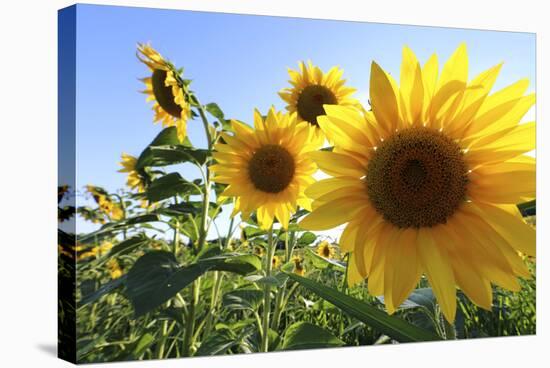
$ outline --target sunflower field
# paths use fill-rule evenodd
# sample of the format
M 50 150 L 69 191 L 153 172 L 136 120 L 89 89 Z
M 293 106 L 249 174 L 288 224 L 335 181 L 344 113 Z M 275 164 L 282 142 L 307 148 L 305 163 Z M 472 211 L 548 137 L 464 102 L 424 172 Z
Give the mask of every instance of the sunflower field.
M 441 67 L 436 53 L 421 65 L 411 49 L 404 47 L 398 81 L 374 61 L 371 66 L 368 106 L 359 102 L 337 66 L 325 72 L 311 62 L 300 62 L 297 70 L 289 70 L 289 86 L 278 93 L 287 105 L 286 111 L 250 109 L 249 123 L 228 118 L 217 103 L 202 103 L 182 70 L 147 44 L 138 44 L 137 56 L 144 66 L 144 93 L 153 109 L 152 120 L 160 124 L 158 135 L 135 156 L 122 152 L 119 174 L 127 177 L 127 187 L 113 192 L 92 184 L 82 188 L 58 187 L 59 222 L 75 217 L 98 225 L 94 232 L 73 234 L 59 230 L 60 329 L 66 356 L 73 354 L 70 341 L 76 345 L 76 361 L 82 363 L 169 358 L 521 335 L 536 334 L 535 265 L 535 158 L 535 123 L 521 120 L 535 102 L 535 94 L 526 94 L 529 82 L 523 79 L 498 91 L 492 89 L 503 64 L 498 64 L 469 80 L 467 47 L 463 43 Z M 203 125 L 207 146 L 195 147 L 187 137 L 187 124 Z M 227 232 L 218 230 L 221 213 L 231 213 Z M 201 178 L 188 177 L 181 165 L 194 165 Z M 85 198 L 94 205 L 66 205 L 70 198 Z M 326 234 L 329 229 L 340 229 L 336 238 Z

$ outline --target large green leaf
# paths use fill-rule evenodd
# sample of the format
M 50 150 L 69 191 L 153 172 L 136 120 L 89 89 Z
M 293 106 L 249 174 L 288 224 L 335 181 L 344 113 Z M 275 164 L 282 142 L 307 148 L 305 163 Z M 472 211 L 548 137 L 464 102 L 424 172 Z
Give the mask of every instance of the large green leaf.
M 196 202 L 180 202 L 182 203 L 175 204 L 155 210 L 156 213 L 165 215 L 170 216 L 180 216 L 189 214 L 192 215 L 198 215 L 201 211 L 202 201 L 199 207 Z
M 136 164 L 136 169 L 142 169 L 146 167 L 158 167 L 172 165 L 186 162 L 190 162 L 198 165 L 202 165 L 205 163 L 208 156 L 208 150 L 201 149 L 197 149 L 190 147 L 178 145 L 164 145 L 162 146 L 150 146 L 146 148 L 140 156 Z
M 297 275 L 289 272 L 288 276 L 319 296 L 333 304 L 347 314 L 359 320 L 398 341 L 402 342 L 427 341 L 440 340 L 440 337 L 430 332 L 417 327 L 402 319 L 395 316 L 391 316 L 379 309 L 349 296 L 336 290 L 309 279 Z
M 216 331 L 209 335 L 201 344 L 199 348 L 195 354 L 195 356 L 206 356 L 219 355 L 223 354 L 228 350 L 234 346 L 238 345 L 240 342 L 232 331 L 228 329 L 224 329 L 222 330 Z
M 123 241 L 119 243 L 112 248 L 109 253 L 109 258 L 117 255 L 122 255 L 130 253 L 135 249 L 147 244 L 149 242 L 149 238 L 143 234 L 138 235 L 134 236 Z
M 310 349 L 344 346 L 344 342 L 336 337 L 330 332 L 313 324 L 306 322 L 298 322 L 291 325 L 287 328 L 283 339 L 282 350 L 287 350 Z
M 237 289 L 224 294 L 222 302 L 224 308 L 236 310 L 256 310 L 260 305 L 262 303 L 264 294 L 263 291 L 255 289 Z
M 154 251 L 146 254 L 138 259 L 127 275 L 126 286 L 126 293 L 130 300 L 134 308 L 135 316 L 138 317 L 152 310 L 167 301 L 174 296 L 181 290 L 211 268 L 211 265 L 205 264 L 194 264 L 183 268 L 176 260 L 173 254 L 165 251 Z
M 186 180 L 178 173 L 171 173 L 161 177 L 153 181 L 148 188 L 146 194 L 147 199 L 151 201 L 156 202 L 173 197 L 179 194 L 199 194 L 197 190 L 193 184 Z
M 233 253 L 228 253 L 212 257 L 200 259 L 197 263 L 202 264 L 209 265 L 212 270 L 232 272 L 238 274 L 245 275 L 258 270 L 261 268 L 261 262 L 260 258 L 254 255 Z

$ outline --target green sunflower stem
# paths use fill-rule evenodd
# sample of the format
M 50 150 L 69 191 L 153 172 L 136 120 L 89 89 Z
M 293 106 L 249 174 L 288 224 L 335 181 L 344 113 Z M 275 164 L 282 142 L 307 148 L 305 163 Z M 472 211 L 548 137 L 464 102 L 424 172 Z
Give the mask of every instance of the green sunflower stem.
M 269 319 L 271 303 L 271 294 L 270 285 L 266 283 L 264 286 L 264 301 L 262 321 L 262 331 L 261 352 L 267 352 L 269 345 Z M 267 277 L 271 276 L 273 253 L 274 255 L 273 232 L 273 224 L 268 232 L 268 240 L 266 256 L 265 267 L 265 276 Z
M 188 308 L 188 314 L 187 318 L 182 350 L 182 355 L 186 357 L 190 356 L 192 352 L 192 348 L 194 344 L 193 337 L 194 337 L 195 321 L 195 313 L 199 298 L 200 294 L 200 277 L 192 283 L 191 288 L 191 299 L 190 304 Z
M 194 343 L 195 315 L 196 307 L 198 303 L 200 294 L 200 276 L 191 284 L 191 299 L 189 307 L 185 332 L 184 336 L 182 352 L 183 356 L 190 356 L 192 352 L 192 348 Z M 206 162 L 205 189 L 203 196 L 203 202 L 200 227 L 199 230 L 199 237 L 197 247 L 197 253 L 203 249 L 205 245 L 209 226 L 208 225 L 208 217 L 211 185 L 209 168 Z M 195 96 L 197 103 L 199 112 L 203 125 L 207 141 L 209 151 L 212 151 L 212 139 L 210 134 L 209 125 L 204 108 Z
M 208 215 L 211 185 L 210 176 L 210 171 L 207 162 L 206 164 L 205 190 L 203 197 L 203 209 L 201 218 L 200 231 L 198 243 L 198 251 L 202 250 L 205 244 L 206 240 L 208 227 L 207 222 Z M 197 101 L 199 113 L 202 121 L 207 141 L 209 151 L 212 152 L 212 139 L 209 128 L 209 124 L 204 108 L 195 95 L 195 98 Z
M 446 318 L 442 317 L 443 323 L 443 328 L 445 335 L 445 339 L 448 340 L 456 340 L 456 329 L 454 325 L 454 324 L 448 322 Z

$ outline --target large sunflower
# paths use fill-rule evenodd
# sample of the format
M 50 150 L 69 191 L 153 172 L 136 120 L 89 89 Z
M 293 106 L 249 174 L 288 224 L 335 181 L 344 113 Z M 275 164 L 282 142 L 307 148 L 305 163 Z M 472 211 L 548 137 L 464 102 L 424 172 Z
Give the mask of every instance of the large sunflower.
M 303 62 L 299 62 L 299 71 L 289 69 L 288 71 L 290 78 L 291 88 L 285 88 L 279 92 L 280 97 L 287 103 L 286 109 L 291 112 L 296 112 L 300 122 L 304 121 L 315 127 L 315 138 L 324 141 L 324 135 L 318 125 L 318 117 L 325 114 L 325 110 L 323 106 L 324 104 L 347 106 L 356 106 L 359 104 L 357 100 L 351 97 L 356 90 L 353 88 L 345 86 L 346 79 L 342 79 L 343 70 L 335 66 L 331 68 L 327 73 L 323 73 L 321 69 L 310 62 L 307 65 Z
M 143 92 L 148 95 L 147 101 L 155 101 L 153 108 L 155 112 L 154 122 L 162 121 L 162 127 L 176 126 L 178 139 L 183 142 L 186 136 L 187 121 L 191 113 L 190 106 L 186 98 L 183 87 L 183 83 L 179 77 L 179 73 L 172 64 L 167 61 L 154 49 L 150 45 L 138 44 L 138 59 L 143 63 L 148 66 L 153 75 L 142 79 L 146 86 L 146 88 Z
M 235 121 L 231 122 L 235 135 L 221 134 L 224 143 L 216 143 L 213 156 L 218 163 L 210 167 L 214 175 L 213 180 L 219 183 L 230 184 L 221 195 L 236 197 L 233 215 L 240 212 L 245 220 L 252 212 L 257 211 L 258 222 L 262 228 L 269 229 L 275 217 L 287 229 L 290 215 L 294 213 L 298 205 L 309 209 L 310 202 L 304 194 L 304 189 L 315 180 L 311 176 L 316 170 L 316 166 L 306 153 L 319 147 L 310 140 L 313 134 L 311 126 L 305 125 L 297 125 L 295 114 L 283 114 L 271 108 L 265 120 L 256 109 L 254 116 L 255 130 L 245 124 Z
M 456 285 L 477 305 L 490 310 L 492 301 L 491 283 L 515 291 L 521 289 L 516 276 L 528 277 L 529 273 L 518 252 L 528 255 L 535 255 L 535 230 L 523 221 L 516 204 L 535 197 L 535 159 L 524 154 L 535 148 L 535 122 L 518 124 L 535 101 L 534 94 L 524 95 L 529 81 L 521 80 L 497 92 L 489 94 L 502 64 L 494 66 L 468 82 L 468 60 L 465 45 L 460 45 L 438 75 L 438 61 L 434 54 L 422 68 L 411 49 L 404 48 L 399 85 L 376 64 L 372 63 L 370 82 L 371 112 L 362 112 L 339 106 L 324 106 L 328 115 L 319 119 L 319 125 L 335 144 L 334 152 L 316 152 L 311 155 L 322 170 L 334 177 L 314 183 L 305 193 L 314 199 L 313 212 L 300 223 L 302 227 L 316 231 L 348 223 L 340 238 L 341 250 L 351 252 L 348 281 L 353 284 L 367 277 L 369 291 L 374 295 L 383 295 L 388 312 L 392 313 L 416 286 L 422 274 L 426 275 L 447 320 L 453 321 L 456 314 Z

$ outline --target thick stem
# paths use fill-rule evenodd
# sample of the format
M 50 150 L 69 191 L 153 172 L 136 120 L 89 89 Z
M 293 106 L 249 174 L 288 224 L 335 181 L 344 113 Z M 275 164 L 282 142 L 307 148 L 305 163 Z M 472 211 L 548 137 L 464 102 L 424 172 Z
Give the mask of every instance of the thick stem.
M 271 303 L 271 293 L 270 289 L 271 287 L 267 282 L 264 286 L 264 300 L 262 324 L 262 337 L 261 352 L 268 352 L 269 342 L 269 319 Z M 265 276 L 267 277 L 271 276 L 273 253 L 274 253 L 273 238 L 273 224 L 268 232 L 268 243 L 266 255 L 265 270 Z
M 200 231 L 198 243 L 198 251 L 201 251 L 204 246 L 206 241 L 207 233 L 208 228 L 207 223 L 209 204 L 210 191 L 211 187 L 210 175 L 210 171 L 208 167 L 208 163 L 205 163 L 206 167 L 205 188 L 203 199 L 203 209 L 201 218 Z M 199 113 L 202 121 L 207 141 L 209 151 L 212 151 L 212 140 L 209 129 L 209 125 L 204 108 L 197 99 Z
M 198 302 L 200 293 L 200 278 L 199 278 L 193 282 L 191 286 L 191 292 L 192 298 L 188 310 L 188 314 L 186 323 L 186 327 L 184 337 L 182 351 L 182 355 L 185 357 L 190 356 L 192 347 L 194 343 L 193 338 L 194 331 L 195 325 L 195 314 L 196 306 Z

